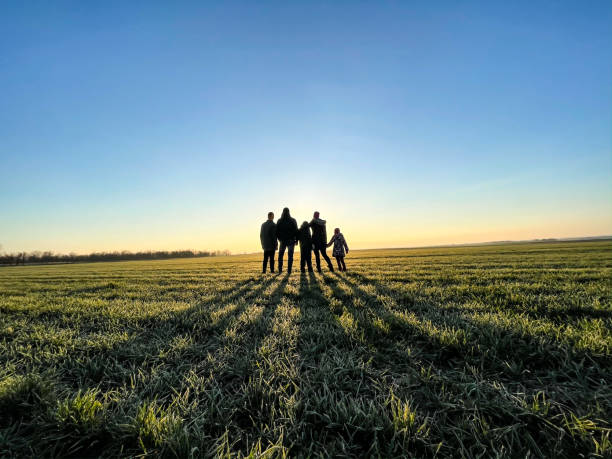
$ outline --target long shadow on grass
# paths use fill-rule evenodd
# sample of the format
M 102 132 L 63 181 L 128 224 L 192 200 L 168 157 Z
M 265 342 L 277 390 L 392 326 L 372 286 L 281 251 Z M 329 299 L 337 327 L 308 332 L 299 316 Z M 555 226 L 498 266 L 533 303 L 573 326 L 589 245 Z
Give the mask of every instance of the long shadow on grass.
M 241 297 L 241 304 L 226 312 L 222 306 L 216 310 L 220 317 L 215 320 L 211 319 L 211 312 L 201 307 L 185 312 L 182 317 L 169 318 L 170 332 L 162 331 L 163 339 L 158 340 L 158 346 L 152 348 L 148 355 L 155 355 L 169 350 L 168 341 L 175 336 L 190 338 L 190 344 L 179 349 L 176 354 L 164 358 L 158 359 L 158 363 L 172 367 L 176 370 L 173 379 L 176 384 L 187 372 L 209 373 L 214 376 L 215 381 L 228 390 L 248 377 L 249 363 L 251 355 L 248 351 L 255 346 L 268 329 L 268 322 L 276 309 L 288 281 L 287 277 L 281 279 L 271 293 L 263 294 L 277 278 L 270 277 L 262 280 L 257 287 L 225 298 L 230 300 L 224 304 L 228 304 L 237 295 Z M 166 395 L 176 391 L 177 385 L 168 385 Z M 158 326 L 163 330 L 164 324 Z
M 192 393 L 200 412 L 204 413 L 201 428 L 209 439 L 204 441 L 201 432 L 191 432 L 195 442 L 205 442 L 201 444 L 208 449 L 214 441 L 224 435 L 232 440 L 232 449 L 248 450 L 260 436 L 261 429 L 265 427 L 265 422 L 258 424 L 258 419 L 270 410 L 269 404 L 274 403 L 270 389 L 259 384 L 255 375 L 259 369 L 257 365 L 258 351 L 261 343 L 272 330 L 273 318 L 283 296 L 289 277 L 282 277 L 270 293 L 266 292 L 271 280 L 266 281 L 251 297 L 254 301 L 238 315 L 234 314 L 223 333 L 217 335 L 213 341 L 206 343 L 210 353 L 200 365 L 196 363 L 186 366 L 178 371 L 173 385 L 164 384 L 165 392 L 147 393 L 146 397 Z M 199 379 L 193 379 L 194 375 L 199 375 Z
M 551 431 L 551 421 L 557 413 L 553 407 L 548 416 L 533 413 L 514 399 L 503 385 L 489 380 L 493 374 L 485 378 L 470 370 L 470 361 L 463 358 L 460 352 L 448 354 L 449 344 L 444 339 L 419 326 L 419 322 L 396 322 L 386 310 L 386 305 L 357 285 L 345 282 L 351 289 L 348 295 L 336 286 L 342 276 L 338 274 L 334 277 L 323 275 L 324 281 L 332 289 L 333 295 L 342 301 L 344 310 L 355 319 L 354 333 L 372 348 L 376 366 L 384 371 L 388 371 L 400 381 L 406 377 L 410 383 L 421 380 L 420 391 L 413 392 L 413 399 L 435 412 L 440 424 L 450 423 L 447 429 L 472 430 L 472 434 L 456 443 L 450 439 L 450 445 L 468 455 L 479 454 L 487 450 L 487 434 L 477 428 L 469 419 L 482 417 L 491 427 L 500 428 L 497 440 L 511 449 L 541 451 L 537 445 L 553 444 L 558 433 L 555 428 Z M 566 450 L 578 451 L 586 446 L 592 447 L 589 441 L 577 445 L 568 434 L 560 441 Z M 446 323 L 449 329 L 456 327 L 457 323 L 451 320 Z M 358 307 L 353 302 L 355 297 L 362 299 Z M 540 389 L 546 389 L 546 383 L 538 382 Z M 466 449 L 463 443 L 467 442 L 474 444 Z M 563 426 L 557 415 L 557 427 Z M 420 375 L 414 372 L 415 367 L 420 369 Z M 516 375 L 509 380 L 520 380 Z M 405 349 L 412 345 L 410 352 Z
M 407 436 L 397 431 L 389 403 L 391 384 L 390 374 L 378 371 L 372 365 L 372 352 L 347 331 L 341 322 L 342 307 L 332 301 L 323 290 L 321 281 L 313 273 L 300 278 L 300 307 L 302 311 L 298 347 L 300 355 L 300 403 L 287 438 L 294 446 L 296 451 L 309 451 L 323 456 L 341 451 L 344 457 L 356 457 L 373 456 L 392 457 L 401 455 L 408 451 L 421 457 L 431 456 L 432 452 L 426 440 L 418 435 Z
M 465 343 L 441 340 L 421 330 L 413 330 L 433 346 L 434 350 L 442 348 L 442 359 L 474 357 L 478 366 L 494 365 L 493 369 L 509 374 L 512 378 L 518 375 L 511 369 L 517 365 L 532 372 L 547 371 L 566 368 L 568 360 L 577 362 L 585 358 L 605 367 L 610 365 L 610 357 L 597 355 L 587 350 L 581 350 L 542 335 L 527 333 L 520 333 L 488 322 L 476 321 L 468 315 L 472 312 L 468 308 L 446 307 L 438 307 L 434 304 L 419 302 L 412 300 L 397 308 L 396 292 L 376 281 L 358 273 L 352 273 L 348 276 L 335 276 L 350 287 L 357 296 L 363 298 L 370 310 L 393 312 L 412 312 L 421 320 L 429 320 L 434 324 L 453 330 L 461 329 L 465 331 L 467 339 Z M 363 289 L 362 285 L 372 285 L 378 294 L 390 299 L 393 303 L 390 308 L 384 305 L 377 296 L 370 294 Z M 354 281 L 349 276 L 359 280 Z
M 82 322 L 91 322 L 93 330 L 103 329 L 106 324 L 115 324 L 118 318 L 111 315 L 101 314 L 100 310 L 90 307 L 86 309 L 66 308 L 64 304 L 59 303 L 57 304 L 45 305 L 38 308 L 15 312 L 16 315 L 26 315 L 32 319 L 44 321 L 50 321 L 71 328 L 77 323 Z M 241 293 L 249 289 L 252 284 L 256 283 L 259 279 L 251 277 L 214 293 L 213 300 L 209 300 L 203 303 L 199 299 L 190 309 L 196 309 L 202 305 L 206 306 L 212 301 L 218 301 L 227 297 L 234 298 L 239 297 Z M 146 317 L 126 318 L 120 317 L 121 320 L 120 325 L 127 326 L 136 330 L 144 329 L 154 327 L 160 323 L 159 318 L 155 317 Z M 168 299 L 163 297 L 153 301 L 157 303 L 168 301 Z M 135 301 L 146 303 L 151 301 L 144 299 L 136 299 Z M 121 295 L 115 297 L 107 300 L 120 299 Z
M 191 338 L 190 345 L 159 359 L 145 370 L 140 381 L 133 390 L 141 400 L 155 400 L 162 406 L 169 406 L 178 398 L 198 413 L 198 431 L 190 431 L 190 443 L 198 445 L 206 450 L 219 438 L 226 433 L 239 442 L 234 446 L 243 445 L 245 434 L 253 430 L 244 394 L 244 388 L 254 370 L 253 363 L 260 342 L 270 330 L 271 319 L 280 302 L 289 278 L 263 277 L 256 287 L 241 293 L 241 305 L 235 308 L 211 325 L 208 311 L 200 307 L 187 312 L 183 318 L 177 319 L 181 325 L 174 331 L 183 337 L 185 321 L 194 324 L 195 332 L 186 334 Z M 163 339 L 160 347 L 151 350 L 152 354 L 166 350 Z
M 137 400 L 157 399 L 162 404 L 174 393 L 182 381 L 183 374 L 188 372 L 196 362 L 202 359 L 202 345 L 209 341 L 213 345 L 226 326 L 244 307 L 245 303 L 216 315 L 212 322 L 216 303 L 221 303 L 217 311 L 237 299 L 250 295 L 258 296 L 274 279 L 253 278 L 226 288 L 204 302 L 182 311 L 166 313 L 163 318 L 136 320 L 129 323 L 130 328 L 137 324 L 141 327 L 125 341 L 117 342 L 105 347 L 79 349 L 69 354 L 54 358 L 36 356 L 35 364 L 22 367 L 23 373 L 43 373 L 50 384 L 49 391 L 56 392 L 59 398 L 73 393 L 75 389 L 84 390 L 92 387 L 103 391 L 127 385 L 126 390 L 135 396 Z M 33 404 L 29 410 L 40 418 L 40 413 L 53 413 L 53 405 L 42 400 Z M 33 424 L 32 428 L 44 437 L 45 429 L 52 425 L 41 419 L 42 424 Z M 75 439 L 73 447 L 59 448 L 63 451 L 72 450 L 77 452 L 87 444 Z M 182 348 L 181 341 L 175 342 L 175 338 L 193 341 L 192 347 Z M 110 323 L 114 326 L 111 332 L 125 330 L 126 324 Z M 67 435 L 62 443 L 69 445 L 72 440 Z M 171 346 L 179 344 L 179 351 L 175 353 Z M 49 444 L 52 450 L 57 450 L 59 444 Z M 100 439 L 107 437 L 107 433 L 99 432 Z M 78 314 L 71 319 L 83 319 Z M 16 399 L 15 404 L 18 409 L 20 400 Z M 251 288 L 256 281 L 258 288 Z M 97 323 L 100 328 L 106 327 Z M 128 404 L 134 404 L 132 399 Z
M 477 299 L 491 306 L 487 309 L 491 312 L 500 311 L 518 313 L 536 319 L 542 319 L 546 318 L 559 324 L 564 324 L 570 321 L 578 321 L 589 318 L 612 319 L 612 310 L 609 305 L 609 298 L 599 298 L 605 305 L 599 308 L 591 306 L 569 305 L 565 306 L 551 305 L 545 300 L 538 300 L 532 305 L 526 306 L 524 301 L 518 301 L 513 293 L 499 286 L 495 291 L 488 291 L 482 294 L 471 291 L 467 294 L 461 292 L 456 301 L 471 301 Z M 396 292 L 372 278 L 356 272 L 352 271 L 345 274 L 346 278 L 352 279 L 360 285 L 373 285 L 378 291 L 387 295 L 392 295 Z M 403 302 L 413 304 L 418 301 L 417 297 L 413 294 L 404 295 Z M 466 311 L 467 308 L 455 307 L 444 307 L 448 311 L 457 310 Z M 394 279 L 384 279 L 402 283 L 406 278 L 396 278 Z M 430 275 L 427 279 L 439 281 L 439 277 Z M 451 285 L 463 284 L 462 280 L 455 280 Z M 520 277 L 515 280 L 525 280 Z M 480 287 L 489 284 L 485 282 Z M 599 281 L 599 276 L 594 279 Z
M 204 432 L 191 432 L 191 442 L 209 447 L 232 426 L 236 427 L 236 420 L 227 418 L 239 410 L 240 381 L 248 380 L 251 362 L 260 340 L 269 330 L 270 322 L 289 278 L 282 279 L 270 294 L 261 295 L 277 278 L 258 278 L 257 288 L 241 289 L 225 289 L 207 302 L 173 314 L 153 324 L 142 333 L 112 348 L 98 351 L 94 355 L 71 356 L 56 367 L 64 384 L 80 390 L 92 387 L 106 390 L 129 383 L 125 388 L 131 396 L 122 402 L 121 412 L 134 416 L 140 404 L 153 400 L 165 409 L 180 394 L 181 401 L 206 407 L 199 419 L 206 417 Z M 213 386 L 184 388 L 191 375 L 205 375 L 211 374 Z M 66 435 L 61 451 L 71 450 L 78 453 L 87 445 Z M 134 451 L 139 449 L 137 438 L 129 435 L 122 440 L 122 445 Z M 252 316 L 246 309 L 248 298 L 253 298 L 261 314 Z M 212 324 L 209 308 L 218 301 L 223 302 L 216 310 L 220 314 Z M 243 300 L 238 306 L 225 311 L 223 307 L 239 297 Z M 184 339 L 186 345 L 173 350 L 174 338 Z M 97 435 L 101 438 L 109 436 L 103 428 Z M 44 434 L 45 425 L 35 428 Z M 48 444 L 56 451 L 59 444 Z M 213 360 L 208 359 L 209 353 L 216 354 Z
M 35 361 L 23 365 L 22 370 L 26 373 L 38 373 L 42 371 L 56 373 L 66 385 L 78 388 L 90 387 L 111 388 L 123 385 L 130 379 L 148 369 L 168 362 L 179 365 L 191 360 L 197 360 L 205 350 L 202 343 L 215 338 L 235 315 L 239 314 L 247 302 L 226 311 L 220 311 L 227 305 L 238 299 L 255 296 L 266 288 L 273 279 L 250 278 L 232 286 L 225 288 L 206 300 L 184 310 L 165 313 L 161 316 L 131 318 L 120 323 L 112 317 L 101 319 L 92 315 L 95 311 L 83 315 L 76 313 L 65 315 L 59 309 L 43 314 L 43 318 L 56 317 L 60 324 L 69 327 L 76 322 L 81 330 L 102 331 L 106 333 L 129 333 L 127 340 L 121 340 L 101 346 L 78 348 L 69 353 L 41 357 L 35 354 Z M 189 346 L 178 354 L 170 352 L 176 338 L 183 338 L 188 341 L 195 341 L 200 352 L 196 352 L 195 346 Z M 175 357 L 181 357 L 178 361 L 171 362 Z M 251 288 L 257 282 L 258 288 Z
M 262 307 L 262 312 L 253 319 L 245 322 L 233 334 L 234 338 L 229 341 L 230 349 L 226 347 L 227 352 L 223 354 L 223 359 L 226 364 L 222 370 L 216 372 L 216 379 L 226 387 L 231 388 L 248 380 L 252 368 L 251 363 L 261 341 L 271 329 L 271 320 L 280 302 L 290 276 L 284 276 L 272 292 L 253 304 Z M 255 297 L 260 297 L 264 290 L 263 286 Z
M 249 325 L 248 333 L 233 350 L 233 355 L 227 362 L 223 372 L 216 377 L 215 383 L 223 385 L 221 390 L 231 400 L 227 410 L 234 413 L 230 421 L 224 427 L 231 430 L 231 437 L 235 442 L 232 450 L 247 455 L 253 446 L 258 443 L 276 445 L 280 442 L 287 446 L 289 431 L 287 424 L 299 396 L 295 379 L 298 372 L 296 364 L 297 334 L 296 329 L 300 319 L 292 302 L 301 295 L 290 291 L 284 292 L 289 279 L 287 275 L 265 303 L 265 309 L 256 322 Z
M 120 361 L 127 357 L 127 361 L 140 367 L 144 364 L 150 367 L 156 365 L 178 369 L 172 376 L 173 382 L 178 382 L 174 376 L 182 375 L 201 364 L 209 352 L 213 352 L 226 341 L 225 333 L 227 329 L 242 314 L 249 305 L 248 300 L 252 299 L 256 300 L 275 279 L 270 277 L 258 280 L 257 287 L 252 289 L 254 283 L 249 282 L 237 288 L 224 289 L 209 300 L 197 304 L 191 308 L 173 314 L 164 320 L 153 320 L 144 331 L 124 346 L 118 348 L 109 355 Z M 187 345 L 182 347 L 179 342 L 176 351 L 172 347 L 175 339 L 186 339 Z M 155 391 L 156 385 L 149 385 L 148 390 Z M 169 385 L 167 389 L 170 392 L 177 387 Z M 240 302 L 234 307 L 230 307 L 235 300 Z M 128 355 L 124 353 L 128 348 Z

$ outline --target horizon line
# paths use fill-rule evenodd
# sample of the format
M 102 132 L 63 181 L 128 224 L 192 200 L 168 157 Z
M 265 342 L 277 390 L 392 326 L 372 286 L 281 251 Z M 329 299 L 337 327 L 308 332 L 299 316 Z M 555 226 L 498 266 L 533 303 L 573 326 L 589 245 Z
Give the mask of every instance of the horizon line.
M 488 245 L 517 244 L 520 243 L 536 243 L 559 242 L 577 242 L 593 240 L 612 240 L 612 235 L 600 235 L 596 236 L 583 236 L 556 238 L 539 238 L 520 240 L 506 240 L 490 241 L 458 243 L 445 243 L 433 245 L 400 246 L 384 247 L 375 247 L 369 248 L 351 249 L 351 251 L 382 250 L 396 250 L 409 249 L 432 248 L 457 247 Z M 231 253 L 230 256 L 237 255 L 248 255 L 260 253 L 259 251 L 255 252 L 249 252 Z
M 608 235 L 582 236 L 555 238 L 541 238 L 510 240 L 503 240 L 472 242 L 458 243 L 445 243 L 429 245 L 398 246 L 376 247 L 353 249 L 353 251 L 378 250 L 392 250 L 407 249 L 430 248 L 459 247 L 470 246 L 521 243 L 571 242 L 572 241 L 605 240 L 612 239 L 612 234 Z M 8 255 L 25 253 L 30 254 L 38 252 L 44 253 L 49 252 L 55 255 L 73 255 L 80 256 L 99 253 L 120 253 L 125 252 L 134 254 L 139 253 L 178 252 L 184 251 L 203 252 L 218 254 L 224 253 L 224 256 L 243 255 L 249 255 L 259 253 L 260 251 L 255 251 L 233 252 L 228 249 L 165 249 L 155 250 L 151 249 L 137 250 L 133 251 L 132 250 L 106 250 L 92 251 L 85 253 L 70 252 L 66 253 L 62 252 L 55 252 L 51 250 L 44 250 L 0 252 L 0 254 Z

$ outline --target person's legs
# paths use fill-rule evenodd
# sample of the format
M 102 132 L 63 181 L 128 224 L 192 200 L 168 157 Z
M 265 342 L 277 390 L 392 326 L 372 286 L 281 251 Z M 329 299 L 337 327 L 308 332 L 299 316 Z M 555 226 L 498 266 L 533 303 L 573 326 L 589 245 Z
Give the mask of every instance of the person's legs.
M 271 249 L 273 250 L 270 250 L 270 256 L 269 254 L 270 260 L 269 258 L 270 272 L 273 273 L 274 273 L 275 258 L 275 249 Z
M 309 249 L 304 253 L 306 264 L 307 262 L 308 270 L 309 272 L 313 272 L 312 262 L 311 255 L 311 250 Z
M 318 272 L 321 272 L 320 256 L 319 252 L 319 248 L 315 247 L 314 251 L 315 255 L 316 267 Z
M 326 248 L 324 247 L 319 250 L 321 250 L 321 254 L 327 263 L 328 267 L 332 273 L 334 270 L 333 266 L 329 257 L 326 253 Z
M 286 244 L 282 241 L 281 240 L 279 248 L 278 261 L 278 272 L 280 273 L 282 272 L 283 262 L 284 253 L 286 249 Z
M 300 246 L 300 270 L 301 272 L 305 272 L 306 259 L 305 256 L 305 250 L 303 250 Z
M 270 250 L 264 250 L 263 257 L 264 255 L 263 262 L 263 268 L 262 272 L 265 273 L 267 268 L 268 260 L 270 257 Z M 273 263 L 272 259 L 270 259 L 271 266 L 271 270 L 273 271 L 273 267 L 272 263 Z
M 342 266 L 342 271 L 346 271 L 346 266 L 345 262 L 344 257 L 339 257 L 339 261 L 341 262 Z
M 335 257 L 337 262 L 338 268 L 341 272 L 342 270 L 341 257 Z
M 292 270 L 293 260 L 294 251 L 295 245 L 294 243 L 291 243 L 287 245 L 288 251 L 288 273 L 290 274 Z

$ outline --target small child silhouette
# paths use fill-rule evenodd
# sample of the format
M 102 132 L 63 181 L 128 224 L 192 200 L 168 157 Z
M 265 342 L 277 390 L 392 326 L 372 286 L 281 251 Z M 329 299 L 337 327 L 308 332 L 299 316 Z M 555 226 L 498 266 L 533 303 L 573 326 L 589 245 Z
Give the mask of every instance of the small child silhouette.
M 338 266 L 339 271 L 346 271 L 346 265 L 344 259 L 346 249 L 346 254 L 348 254 L 349 250 L 348 246 L 344 237 L 339 228 L 334 228 L 334 234 L 331 239 L 327 245 L 329 248 L 333 243 L 333 249 L 332 254 L 336 259 Z

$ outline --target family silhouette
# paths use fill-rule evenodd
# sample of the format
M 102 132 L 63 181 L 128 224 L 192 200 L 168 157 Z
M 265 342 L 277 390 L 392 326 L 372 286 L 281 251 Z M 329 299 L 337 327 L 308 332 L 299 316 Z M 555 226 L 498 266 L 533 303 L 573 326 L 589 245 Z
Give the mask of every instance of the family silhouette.
M 284 253 L 288 252 L 287 271 L 288 275 L 292 272 L 294 251 L 295 245 L 299 243 L 300 251 L 300 266 L 301 272 L 305 272 L 307 267 L 309 272 L 313 272 L 312 261 L 312 253 L 314 250 L 317 271 L 321 273 L 321 256 L 325 261 L 330 271 L 334 271 L 332 263 L 326 252 L 327 247 L 333 246 L 332 254 L 336 259 L 339 271 L 346 271 L 345 256 L 349 251 L 347 243 L 339 228 L 334 228 L 334 236 L 327 242 L 326 221 L 320 218 L 319 212 L 314 212 L 311 222 L 304 221 L 299 228 L 295 219 L 291 217 L 289 209 L 284 207 L 280 218 L 274 223 L 274 213 L 269 211 L 267 220 L 261 225 L 260 238 L 264 255 L 262 272 L 266 273 L 269 264 L 270 272 L 274 274 L 275 252 L 278 248 L 278 274 L 282 273 Z

